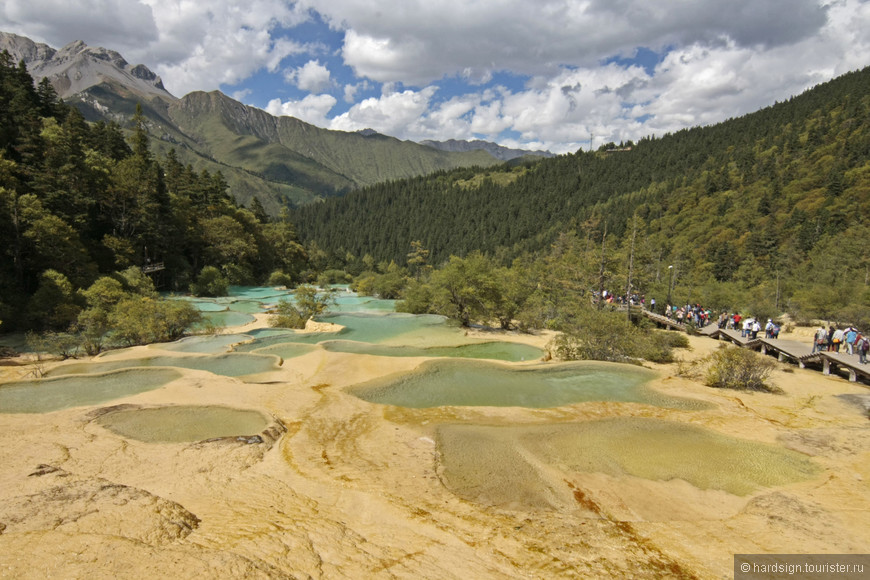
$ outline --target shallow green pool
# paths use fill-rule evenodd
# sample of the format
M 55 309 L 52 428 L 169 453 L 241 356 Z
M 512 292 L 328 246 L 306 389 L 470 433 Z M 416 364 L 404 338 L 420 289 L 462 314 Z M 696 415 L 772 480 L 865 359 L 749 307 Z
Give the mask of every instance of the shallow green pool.
M 164 350 L 179 352 L 211 354 L 219 354 L 227 351 L 231 345 L 246 341 L 252 340 L 252 336 L 245 334 L 229 334 L 223 335 L 197 336 L 187 337 L 171 343 L 160 343 L 152 346 Z
M 515 362 L 538 360 L 544 355 L 544 351 L 536 347 L 522 344 L 505 342 L 483 342 L 452 346 L 433 347 L 393 346 L 381 345 L 341 340 L 322 342 L 323 349 L 332 352 L 394 357 L 436 357 L 488 359 Z
M 253 436 L 264 430 L 269 425 L 269 419 L 260 412 L 215 406 L 182 406 L 119 410 L 101 416 L 95 421 L 105 428 L 123 437 L 151 443 L 175 443 L 192 442 L 215 438 L 241 436 Z
M 547 505 L 546 488 L 541 473 L 535 464 L 540 463 L 565 472 L 603 473 L 617 478 L 627 476 L 659 481 L 683 480 L 701 489 L 718 489 L 737 495 L 745 495 L 763 487 L 783 485 L 813 477 L 820 471 L 820 467 L 804 455 L 780 447 L 726 436 L 701 427 L 652 418 L 617 417 L 600 420 L 549 425 L 515 426 L 444 425 L 438 428 L 437 441 L 446 480 L 450 488 L 465 498 L 499 504 Z
M 136 369 L 97 375 L 63 377 L 13 382 L 0 385 L 0 413 L 44 413 L 79 406 L 93 405 L 120 398 L 156 389 L 182 376 L 176 369 Z
M 442 406 L 511 406 L 537 408 L 549 408 L 590 401 L 610 401 L 633 402 L 678 409 L 698 409 L 707 407 L 705 402 L 663 395 L 644 385 L 657 375 L 649 370 L 629 365 L 587 362 L 517 368 L 482 361 L 452 360 L 429 360 L 413 372 L 379 379 L 348 389 L 350 393 L 369 402 L 414 408 L 424 408 Z
M 171 356 L 160 356 L 134 359 L 89 363 L 75 363 L 58 366 L 49 373 L 52 376 L 100 373 L 119 369 L 143 367 L 173 367 L 207 371 L 219 375 L 231 377 L 237 377 L 273 371 L 280 368 L 277 357 L 273 356 L 248 353 L 229 353 L 224 355 L 179 357 Z

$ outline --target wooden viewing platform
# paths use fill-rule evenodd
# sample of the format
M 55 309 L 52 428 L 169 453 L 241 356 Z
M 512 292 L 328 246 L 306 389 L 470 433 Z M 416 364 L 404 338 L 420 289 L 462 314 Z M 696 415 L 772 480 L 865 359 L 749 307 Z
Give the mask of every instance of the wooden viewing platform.
M 831 375 L 833 371 L 846 372 L 851 382 L 856 382 L 859 376 L 870 381 L 870 364 L 860 364 L 858 354 L 848 355 L 843 344 L 844 352 L 814 351 L 812 346 L 798 341 L 758 337 L 754 339 L 742 336 L 741 330 L 721 329 L 713 322 L 697 330 L 700 335 L 719 340 L 725 339 L 741 347 L 758 350 L 763 354 L 776 354 L 779 362 L 791 361 L 806 369 L 807 364 L 820 365 L 824 375 Z M 666 327 L 686 331 L 688 326 L 661 315 L 640 309 L 644 316 Z
M 141 271 L 146 274 L 147 274 L 163 270 L 165 269 L 164 262 L 159 262 L 157 263 L 149 264 L 145 266 L 141 267 Z

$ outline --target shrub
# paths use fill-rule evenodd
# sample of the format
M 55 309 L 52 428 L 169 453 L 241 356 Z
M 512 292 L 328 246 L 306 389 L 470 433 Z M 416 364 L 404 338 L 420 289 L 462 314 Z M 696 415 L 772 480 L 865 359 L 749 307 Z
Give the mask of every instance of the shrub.
M 227 295 L 229 283 L 227 279 L 222 275 L 219 269 L 213 266 L 206 266 L 201 271 L 195 282 L 190 285 L 190 292 L 196 296 L 214 297 Z
M 714 352 L 711 356 L 704 383 L 711 387 L 772 392 L 781 392 L 778 388 L 768 382 L 770 376 L 776 365 L 775 361 L 749 350 L 735 347 L 727 347 Z
M 329 269 L 321 273 L 318 277 L 317 281 L 319 286 L 325 287 L 331 284 L 346 284 L 351 282 L 352 276 L 343 270 L 335 269 Z
M 270 321 L 271 326 L 276 327 L 300 329 L 305 327 L 307 321 L 317 315 L 327 312 L 330 305 L 335 302 L 334 291 L 330 290 L 320 292 L 312 286 L 304 285 L 297 288 L 294 294 L 295 298 L 295 303 L 283 299 L 278 303 L 275 314 Z
M 202 315 L 194 306 L 186 302 L 169 300 L 157 300 L 147 297 L 137 296 L 120 301 L 109 315 L 109 324 L 112 330 L 111 339 L 127 346 L 175 340 L 183 336 L 186 330 L 202 320 Z
M 282 298 L 279 302 L 276 308 L 276 313 L 270 319 L 270 326 L 274 327 L 285 328 L 301 329 L 305 327 L 307 320 L 292 303 Z
M 659 330 L 653 332 L 657 336 L 657 340 L 671 348 L 684 348 L 688 349 L 690 346 L 689 340 L 687 335 L 683 333 L 674 331 L 667 330 L 657 331 Z
M 267 283 L 268 286 L 282 286 L 288 288 L 293 288 L 295 284 L 293 278 L 288 274 L 279 270 L 275 270 L 269 277 Z
M 549 345 L 549 349 L 558 358 L 564 360 L 598 360 L 618 362 L 633 362 L 642 357 L 643 348 L 640 344 L 643 334 L 630 323 L 622 313 L 594 310 L 585 310 L 570 326 L 565 328 Z

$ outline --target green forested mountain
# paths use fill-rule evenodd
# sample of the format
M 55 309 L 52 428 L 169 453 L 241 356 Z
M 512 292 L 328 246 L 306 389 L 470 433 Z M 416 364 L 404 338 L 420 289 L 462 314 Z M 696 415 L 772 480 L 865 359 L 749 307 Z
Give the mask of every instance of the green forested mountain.
M 282 284 L 301 280 L 309 259 L 285 213 L 271 221 L 261 206 L 244 209 L 229 195 L 227 182 L 220 172 L 198 171 L 180 161 L 174 150 L 159 158 L 152 153 L 144 114 L 135 113 L 129 139 L 117 124 L 101 122 L 89 125 L 78 111 L 60 102 L 51 84 L 43 80 L 36 86 L 23 63 L 15 64 L 7 53 L 0 51 L 0 317 L 4 329 L 26 328 L 63 330 L 75 323 L 88 302 L 100 291 L 90 288 L 100 279 L 132 268 L 133 272 L 116 279 L 114 285 L 128 286 L 140 276 L 139 267 L 152 266 L 154 280 L 164 288 L 184 291 L 205 271 L 227 283 L 252 284 L 264 282 L 271 274 Z
M 480 250 L 505 261 L 529 252 L 547 251 L 559 234 L 571 232 L 590 249 L 600 246 L 615 248 L 624 242 L 628 220 L 636 215 L 640 220 L 648 279 L 660 281 L 671 273 L 684 296 L 696 289 L 720 284 L 758 289 L 779 302 L 808 293 L 825 294 L 830 304 L 848 302 L 867 289 L 870 270 L 870 68 L 828 82 L 789 100 L 723 123 L 640 140 L 630 151 L 579 152 L 520 166 L 446 172 L 373 186 L 337 199 L 298 209 L 293 215 L 302 236 L 333 255 L 336 265 L 348 255 L 358 258 L 369 253 L 374 261 L 388 260 L 403 264 L 413 241 L 419 240 L 431 253 L 432 264 Z
M 178 99 L 165 90 L 159 78 L 142 65 L 131 66 L 116 52 L 75 41 L 58 51 L 20 36 L 0 31 L 0 50 L 6 49 L 15 61 L 23 61 L 37 80 L 46 79 L 65 102 L 78 108 L 88 121 L 114 121 L 126 128 L 137 108 L 141 108 L 153 152 L 163 156 L 172 148 L 182 164 L 192 166 L 196 171 L 221 172 L 236 200 L 248 207 L 255 196 L 270 215 L 277 216 L 282 208 L 345 193 L 353 189 L 391 179 L 399 179 L 462 166 L 497 164 L 497 159 L 484 151 L 450 152 L 388 137 L 322 129 L 290 117 L 275 117 L 259 109 L 246 106 L 218 92 L 195 92 Z

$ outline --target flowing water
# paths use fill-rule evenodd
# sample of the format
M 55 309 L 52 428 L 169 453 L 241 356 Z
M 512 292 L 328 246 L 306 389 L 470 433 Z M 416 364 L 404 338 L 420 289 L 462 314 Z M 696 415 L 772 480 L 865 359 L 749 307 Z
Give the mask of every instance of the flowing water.
M 269 424 L 269 418 L 257 411 L 236 409 L 216 406 L 182 406 L 150 408 L 124 409 L 105 414 L 97 418 L 95 422 L 114 433 L 123 437 L 151 443 L 176 443 L 193 442 L 224 437 L 253 436 L 264 430 Z

